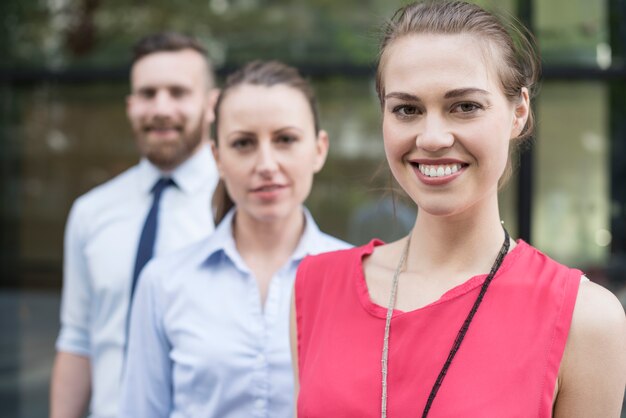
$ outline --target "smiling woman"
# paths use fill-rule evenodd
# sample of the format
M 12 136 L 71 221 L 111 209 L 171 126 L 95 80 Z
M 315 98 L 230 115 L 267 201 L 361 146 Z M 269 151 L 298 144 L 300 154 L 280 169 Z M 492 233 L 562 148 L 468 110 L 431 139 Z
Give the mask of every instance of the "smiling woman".
M 512 102 L 502 93 L 496 68 L 481 59 L 485 46 L 478 42 L 477 35 L 459 34 L 447 35 L 411 34 L 398 39 L 389 46 L 381 61 L 384 87 L 383 130 L 385 148 L 391 171 L 400 184 L 422 210 L 442 215 L 462 212 L 470 208 L 484 207 L 487 212 L 492 211 L 499 180 L 506 166 L 510 139 L 518 137 L 528 117 L 529 111 L 528 87 L 521 87 L 519 98 Z M 453 174 L 451 165 L 459 169 Z M 422 62 L 430 62 L 426 67 Z
M 626 378 L 626 321 L 622 307 L 611 293 L 586 279 L 580 271 L 559 264 L 521 240 L 512 240 L 501 224 L 498 206 L 498 185 L 505 180 L 510 163 L 509 150 L 532 132 L 530 99 L 538 78 L 538 61 L 529 39 L 518 30 L 518 43 L 498 19 L 476 5 L 458 1 L 427 1 L 410 4 L 398 10 L 385 29 L 377 75 L 377 90 L 383 113 L 383 134 L 386 157 L 394 177 L 419 209 L 410 236 L 387 245 L 376 239 L 363 247 L 306 258 L 299 267 L 292 306 L 292 350 L 299 377 L 298 417 L 404 417 L 408 416 L 469 417 L 618 417 Z
M 217 229 L 209 238 L 187 249 L 149 264 L 142 275 L 132 313 L 121 417 L 203 416 L 208 417 L 290 416 L 293 406 L 293 380 L 288 340 L 289 302 L 297 265 L 305 255 L 349 247 L 346 243 L 322 233 L 303 204 L 310 192 L 314 174 L 323 168 L 328 148 L 328 136 L 318 126 L 313 93 L 295 69 L 278 62 L 252 62 L 229 77 L 215 108 L 215 141 L 213 151 L 223 184 Z

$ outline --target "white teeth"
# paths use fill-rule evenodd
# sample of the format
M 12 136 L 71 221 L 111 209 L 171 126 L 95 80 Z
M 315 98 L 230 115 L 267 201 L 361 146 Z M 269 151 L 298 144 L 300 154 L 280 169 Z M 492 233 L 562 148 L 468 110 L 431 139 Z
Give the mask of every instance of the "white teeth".
M 420 172 L 426 176 L 431 177 L 439 177 L 448 176 L 457 172 L 460 170 L 461 166 L 460 164 L 451 164 L 433 165 L 429 165 L 419 164 L 419 168 Z

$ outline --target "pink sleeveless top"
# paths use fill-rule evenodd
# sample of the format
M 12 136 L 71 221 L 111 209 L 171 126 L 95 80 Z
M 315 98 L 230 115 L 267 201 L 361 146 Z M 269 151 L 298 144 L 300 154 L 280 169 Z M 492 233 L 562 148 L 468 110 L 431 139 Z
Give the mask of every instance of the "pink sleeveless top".
M 500 418 L 550 417 L 555 384 L 571 321 L 582 271 L 566 268 L 522 241 L 518 245 L 507 255 L 492 282 L 449 369 L 430 410 L 429 417 Z M 373 241 L 365 246 L 306 258 L 299 267 L 295 288 L 300 386 L 298 418 L 379 418 L 381 405 L 381 357 L 385 323 L 386 309 L 371 302 L 363 273 L 362 258 L 370 254 L 381 241 Z M 389 418 L 421 417 L 429 393 L 446 359 L 459 329 L 475 300 L 486 275 L 473 277 L 444 294 L 440 299 L 422 308 L 407 312 L 395 311 L 392 319 L 390 341 L 387 409 Z

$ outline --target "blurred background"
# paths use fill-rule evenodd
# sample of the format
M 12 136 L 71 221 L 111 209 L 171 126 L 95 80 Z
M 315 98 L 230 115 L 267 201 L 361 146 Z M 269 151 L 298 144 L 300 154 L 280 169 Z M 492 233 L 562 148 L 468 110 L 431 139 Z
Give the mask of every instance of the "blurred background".
M 314 82 L 319 95 L 322 123 L 331 136 L 330 159 L 318 177 L 308 204 L 323 230 L 358 245 L 375 235 L 389 241 L 404 234 L 412 224 L 415 209 L 391 190 L 390 174 L 385 170 L 378 105 L 373 82 L 379 27 L 405 1 L 385 0 L 151 0 L 1 0 L 0 13 L 0 417 L 45 417 L 48 409 L 48 386 L 56 338 L 62 276 L 63 229 L 73 199 L 137 162 L 137 153 L 125 112 L 125 97 L 128 92 L 129 46 L 150 31 L 172 29 L 195 34 L 205 43 L 221 77 L 248 60 L 275 58 L 297 66 Z M 523 238 L 561 262 L 583 269 L 591 279 L 609 288 L 626 304 L 626 66 L 626 2 L 622 0 L 484 0 L 477 3 L 507 16 L 515 16 L 535 31 L 543 56 L 543 84 L 535 105 L 539 127 L 533 145 L 519 156 L 520 167 L 501 197 L 503 220 L 512 235 Z

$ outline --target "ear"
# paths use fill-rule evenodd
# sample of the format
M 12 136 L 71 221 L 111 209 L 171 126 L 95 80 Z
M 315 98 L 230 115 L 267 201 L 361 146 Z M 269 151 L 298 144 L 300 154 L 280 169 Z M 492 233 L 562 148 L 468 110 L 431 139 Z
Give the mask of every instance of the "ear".
M 134 96 L 132 94 L 128 94 L 126 97 L 126 114 L 128 119 L 130 120 L 131 118 L 132 109 L 134 100 Z
M 329 138 L 327 132 L 324 130 L 320 130 L 317 136 L 316 143 L 315 142 L 316 153 L 314 167 L 314 172 L 317 173 L 322 169 L 325 163 L 327 157 L 329 145 Z
M 209 142 L 214 159 L 220 178 L 222 177 L 222 172 L 219 153 L 218 146 L 215 140 L 211 139 Z
M 526 87 L 522 87 L 519 100 L 515 105 L 514 112 L 513 127 L 512 125 L 511 139 L 517 138 L 520 135 L 524 128 L 528 119 L 530 112 L 530 102 L 528 89 Z
M 205 121 L 208 127 L 214 122 L 215 118 L 215 106 L 220 93 L 220 89 L 214 88 L 207 92 L 207 106 L 205 112 Z

